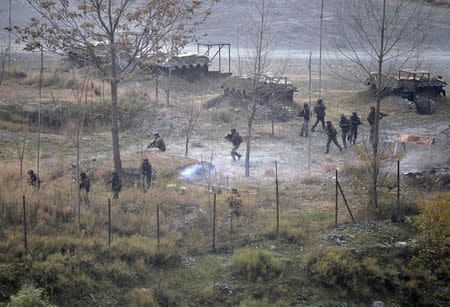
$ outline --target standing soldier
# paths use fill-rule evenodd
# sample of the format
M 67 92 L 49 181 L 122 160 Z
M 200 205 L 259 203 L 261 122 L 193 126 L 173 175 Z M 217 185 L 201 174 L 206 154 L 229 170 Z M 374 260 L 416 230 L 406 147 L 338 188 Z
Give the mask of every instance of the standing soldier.
M 300 135 L 302 138 L 304 133 L 306 138 L 307 137 L 308 137 L 308 128 L 310 117 L 310 109 L 308 103 L 304 103 L 303 109 L 299 112 L 298 116 L 303 118 L 304 121 L 303 122 L 301 129 Z
M 29 185 L 39 190 L 40 189 L 41 181 L 37 175 L 35 174 L 33 170 L 28 170 L 27 175 L 28 173 L 28 180 L 27 178 L 28 185 Z
M 144 191 L 151 186 L 152 180 L 152 167 L 147 158 L 145 158 L 142 163 L 141 166 L 141 171 L 143 183 Z
M 85 204 L 89 204 L 89 200 L 90 184 L 90 180 L 85 172 L 81 172 L 80 175 L 80 181 L 79 188 L 82 193 L 84 191 L 83 199 Z
M 339 148 L 340 152 L 342 152 L 342 148 L 337 141 L 337 132 L 333 125 L 332 125 L 331 121 L 327 121 L 326 123 L 327 125 L 325 130 L 327 134 L 328 137 L 326 146 L 326 150 L 325 154 L 328 154 L 331 142 L 332 142 Z
M 236 161 L 236 156 L 238 160 L 241 158 L 241 153 L 240 155 L 237 151 L 241 144 L 243 140 L 235 128 L 234 128 L 230 130 L 230 134 L 228 134 L 225 138 L 233 144 L 233 147 L 231 151 L 231 154 L 233 161 Z
M 320 122 L 322 126 L 323 130 L 325 130 L 325 120 L 324 122 L 325 117 L 325 113 L 326 107 L 323 103 L 323 101 L 322 99 L 318 99 L 317 104 L 314 108 L 314 112 L 316 113 L 316 117 L 317 117 L 315 124 L 312 126 L 311 131 L 314 131 L 316 127 L 319 123 Z
M 368 123 L 369 121 L 370 127 L 370 142 L 373 142 L 375 131 L 375 125 L 376 115 L 376 111 L 374 106 L 372 106 L 369 114 L 367 118 Z M 379 115 L 379 120 L 383 119 L 382 118 L 387 116 L 387 114 L 380 112 Z
M 341 134 L 344 147 L 345 148 L 347 148 L 346 142 L 347 136 L 349 133 L 351 126 L 350 120 L 347 119 L 344 114 L 341 114 L 340 117 L 339 127 L 341 128 Z
M 148 145 L 147 148 L 158 148 L 159 150 L 160 151 L 165 152 L 166 150 L 166 146 L 163 139 L 160 137 L 159 133 L 154 133 L 155 140 Z
M 348 139 L 350 143 L 351 144 L 355 145 L 358 133 L 358 126 L 362 124 L 362 123 L 360 119 L 357 114 L 357 112 L 353 112 L 351 118 L 350 116 L 350 120 L 351 128 L 349 136 L 348 134 Z
M 122 180 L 118 173 L 119 172 L 113 171 L 112 176 L 112 186 L 111 190 L 113 193 L 113 197 L 114 199 L 118 199 L 119 198 L 119 194 L 121 190 L 122 186 Z

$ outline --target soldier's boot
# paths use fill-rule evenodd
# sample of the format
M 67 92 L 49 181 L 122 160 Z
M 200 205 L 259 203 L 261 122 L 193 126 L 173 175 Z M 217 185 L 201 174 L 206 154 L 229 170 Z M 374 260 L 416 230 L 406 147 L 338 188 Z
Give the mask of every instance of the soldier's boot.
M 238 157 L 238 159 L 239 161 L 242 156 L 241 154 L 237 153 L 236 154 Z
M 329 154 L 329 148 L 326 148 L 325 154 Z

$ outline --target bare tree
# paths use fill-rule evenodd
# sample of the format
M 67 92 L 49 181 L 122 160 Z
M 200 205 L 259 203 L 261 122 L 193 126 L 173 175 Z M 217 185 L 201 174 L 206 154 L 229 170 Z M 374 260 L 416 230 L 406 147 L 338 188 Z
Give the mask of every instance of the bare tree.
M 195 105 L 195 103 L 191 103 L 186 106 L 185 111 L 185 131 L 186 135 L 185 150 L 185 157 L 189 156 L 188 155 L 189 145 L 190 139 L 195 128 L 196 127 L 199 116 L 202 110 L 200 106 Z
M 5 69 L 5 65 L 7 60 L 8 53 L 2 45 L 0 45 L 0 86 L 2 85 L 4 78 Z
M 210 10 L 215 0 L 175 0 L 171 1 L 149 0 L 124 0 L 120 1 L 106 0 L 76 0 L 72 1 L 62 0 L 26 0 L 37 14 L 39 18 L 33 18 L 30 25 L 21 29 L 16 28 L 22 41 L 27 43 L 26 50 L 33 50 L 37 48 L 45 48 L 53 52 L 68 55 L 75 55 L 87 63 L 96 67 L 109 81 L 111 93 L 111 124 L 113 157 L 115 170 L 122 171 L 119 142 L 118 86 L 123 75 L 134 70 L 138 64 L 138 59 L 161 53 L 167 54 L 172 51 L 176 52 L 194 37 L 193 31 L 198 24 L 202 22 L 210 14 Z
M 248 52 L 244 55 L 243 63 L 238 49 L 239 63 L 239 70 L 241 73 L 245 72 L 251 79 L 251 86 L 252 90 L 251 97 L 246 97 L 242 91 L 242 101 L 246 111 L 247 123 L 246 151 L 245 160 L 245 176 L 250 177 L 250 158 L 252 134 L 253 130 L 253 125 L 256 115 L 260 97 L 259 93 L 261 77 L 267 72 L 268 60 L 271 50 L 271 41 L 270 30 L 271 26 L 270 19 L 270 14 L 273 4 L 272 0 L 252 0 L 249 10 L 255 14 L 250 16 L 250 29 L 246 32 L 248 35 L 247 41 L 252 45 Z
M 379 148 L 379 132 L 380 104 L 388 86 L 399 69 L 413 56 L 417 46 L 421 40 L 418 30 L 422 27 L 429 14 L 423 10 L 423 1 L 393 0 L 394 1 L 380 0 L 341 0 L 337 21 L 333 28 L 337 30 L 334 36 L 335 44 L 341 56 L 353 63 L 363 71 L 368 76 L 376 70 L 376 110 L 372 148 L 372 154 L 371 195 L 373 204 L 378 208 Z
M 89 91 L 92 91 L 92 87 L 90 81 L 90 73 L 87 69 L 81 77 L 77 77 L 74 70 L 71 71 L 73 82 L 72 93 L 75 99 L 77 106 L 76 115 L 67 121 L 62 116 L 61 111 L 58 107 L 52 90 L 50 90 L 51 96 L 59 117 L 59 119 L 64 128 L 64 130 L 71 140 L 76 152 L 76 162 L 75 166 L 76 170 L 76 179 L 78 191 L 77 205 L 78 213 L 77 211 L 78 218 L 78 222 L 80 222 L 81 208 L 81 192 L 79 188 L 80 182 L 81 141 L 87 113 L 88 95 Z
M 17 157 L 19 161 L 20 167 L 20 185 L 21 193 L 23 190 L 23 165 L 25 154 L 26 145 L 27 139 L 27 134 L 25 131 L 23 134 L 23 137 L 21 137 L 15 142 L 17 153 Z

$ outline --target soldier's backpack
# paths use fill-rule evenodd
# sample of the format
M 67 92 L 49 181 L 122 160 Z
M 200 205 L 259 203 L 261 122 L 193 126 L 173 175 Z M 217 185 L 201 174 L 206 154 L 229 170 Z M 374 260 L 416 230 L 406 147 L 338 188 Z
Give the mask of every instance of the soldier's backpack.
M 240 145 L 243 141 L 243 137 L 241 136 L 239 136 L 239 143 Z

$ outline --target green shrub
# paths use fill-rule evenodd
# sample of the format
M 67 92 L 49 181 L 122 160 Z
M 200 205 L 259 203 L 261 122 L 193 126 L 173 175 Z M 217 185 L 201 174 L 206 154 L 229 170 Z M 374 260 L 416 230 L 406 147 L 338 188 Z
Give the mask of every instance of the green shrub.
M 159 306 L 152 294 L 146 289 L 141 288 L 139 289 L 136 288 L 132 290 L 130 294 L 131 298 L 131 306 L 134 307 L 155 307 Z
M 53 306 L 43 294 L 43 289 L 38 289 L 31 285 L 24 285 L 16 295 L 11 296 L 11 302 L 6 306 L 11 307 L 49 307 Z
M 244 278 L 248 280 L 268 280 L 279 275 L 282 270 L 282 265 L 280 261 L 268 250 L 252 249 L 242 249 L 238 250 L 233 258 L 233 265 L 236 273 L 240 275 Z
M 239 307 L 288 307 L 289 305 L 288 303 L 283 300 L 279 300 L 274 303 L 269 303 L 269 301 L 265 298 L 261 300 L 259 300 L 251 298 L 246 298 L 246 299 L 242 301 L 239 305 Z

